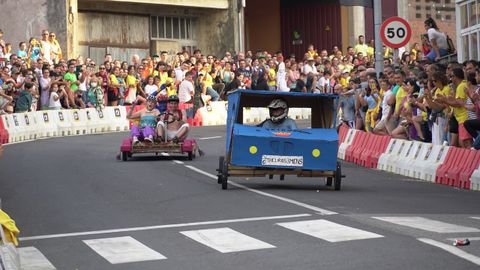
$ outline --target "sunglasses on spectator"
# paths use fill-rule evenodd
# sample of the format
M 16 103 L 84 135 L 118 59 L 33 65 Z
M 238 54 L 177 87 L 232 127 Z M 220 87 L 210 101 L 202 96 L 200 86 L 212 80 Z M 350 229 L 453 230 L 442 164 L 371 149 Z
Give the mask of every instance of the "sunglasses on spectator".
M 50 37 L 55 37 L 55 35 L 50 34 Z
M 98 68 L 101 70 L 105 70 L 107 68 L 103 67 Z
M 48 33 L 44 33 L 41 35 L 47 36 L 50 34 Z

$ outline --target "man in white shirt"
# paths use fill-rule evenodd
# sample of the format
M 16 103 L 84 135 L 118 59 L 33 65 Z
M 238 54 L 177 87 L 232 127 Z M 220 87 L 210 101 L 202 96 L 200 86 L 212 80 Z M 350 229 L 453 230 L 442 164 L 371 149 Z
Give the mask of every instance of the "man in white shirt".
M 282 92 L 288 92 L 291 90 L 290 89 L 287 85 L 286 77 L 287 79 L 287 77 L 285 64 L 283 58 L 283 56 L 279 55 L 281 56 L 277 56 L 278 66 L 278 70 L 276 75 L 277 91 Z
M 51 55 L 51 46 L 49 40 L 48 41 L 49 34 L 48 30 L 43 30 L 42 33 L 42 39 L 40 40 L 41 46 L 41 54 L 43 59 L 49 63 L 52 64 Z
M 184 79 L 181 84 L 180 84 L 178 93 L 179 99 L 180 104 L 186 103 L 190 103 L 193 99 L 194 93 L 193 74 L 191 72 L 187 72 Z
M 189 60 L 187 63 L 187 61 L 180 64 L 182 65 L 174 69 L 175 73 L 175 80 L 180 82 L 184 80 L 185 76 L 185 74 L 189 71 L 190 67 Z
M 391 106 L 388 104 L 391 96 L 394 95 L 389 81 L 388 82 L 388 78 L 385 77 L 380 79 L 380 85 L 382 89 L 388 89 L 384 92 L 384 96 L 381 104 L 382 110 L 382 115 L 381 119 L 376 125 L 373 131 L 373 133 L 381 135 L 389 135 L 390 133 L 394 128 L 395 127 L 390 127 L 388 124 L 389 117 L 391 109 Z
M 318 74 L 318 72 L 314 64 L 315 62 L 314 58 L 310 56 L 307 59 L 307 63 L 305 64 L 303 68 L 303 72 L 307 77 L 306 87 L 308 92 L 310 92 L 315 89 L 311 89 L 314 88 L 315 88 L 316 77 Z

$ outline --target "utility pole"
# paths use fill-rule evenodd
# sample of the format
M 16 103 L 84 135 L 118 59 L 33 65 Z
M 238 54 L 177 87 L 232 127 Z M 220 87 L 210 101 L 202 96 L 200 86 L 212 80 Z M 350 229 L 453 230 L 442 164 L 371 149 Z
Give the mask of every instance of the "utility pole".
M 374 4 L 374 21 L 375 43 L 375 70 L 377 74 L 378 77 L 381 71 L 382 73 L 383 71 L 384 66 L 383 47 L 381 37 L 381 33 L 380 33 L 382 21 L 382 0 L 373 0 Z

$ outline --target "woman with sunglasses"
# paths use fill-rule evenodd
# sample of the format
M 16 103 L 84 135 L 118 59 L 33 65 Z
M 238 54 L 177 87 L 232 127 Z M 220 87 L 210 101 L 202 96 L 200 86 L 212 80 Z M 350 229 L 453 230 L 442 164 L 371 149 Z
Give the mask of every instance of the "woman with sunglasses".
M 59 60 L 63 57 L 61 48 L 59 43 L 57 39 L 56 40 L 56 35 L 54 32 L 50 32 L 49 36 L 49 40 L 51 51 L 51 58 L 54 64 L 57 64 Z

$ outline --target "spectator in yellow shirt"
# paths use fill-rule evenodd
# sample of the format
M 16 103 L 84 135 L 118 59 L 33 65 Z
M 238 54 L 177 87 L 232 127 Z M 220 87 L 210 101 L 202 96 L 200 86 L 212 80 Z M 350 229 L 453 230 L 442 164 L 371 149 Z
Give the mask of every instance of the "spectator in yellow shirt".
M 359 43 L 356 46 L 355 44 L 354 51 L 357 56 L 359 54 L 357 53 L 362 53 L 363 56 L 367 55 L 368 45 L 365 44 L 365 37 L 362 35 L 361 34 L 358 38 Z
M 465 74 L 461 68 L 456 68 L 452 70 L 452 76 L 451 78 L 452 82 L 456 87 L 455 96 L 449 96 L 444 98 L 444 102 L 452 107 L 453 107 L 453 116 L 457 120 L 458 124 L 458 129 L 459 143 L 461 147 L 468 149 L 472 147 L 473 139 L 464 126 L 464 122 L 468 119 L 468 113 L 466 108 L 467 94 L 467 84 L 465 78 Z

